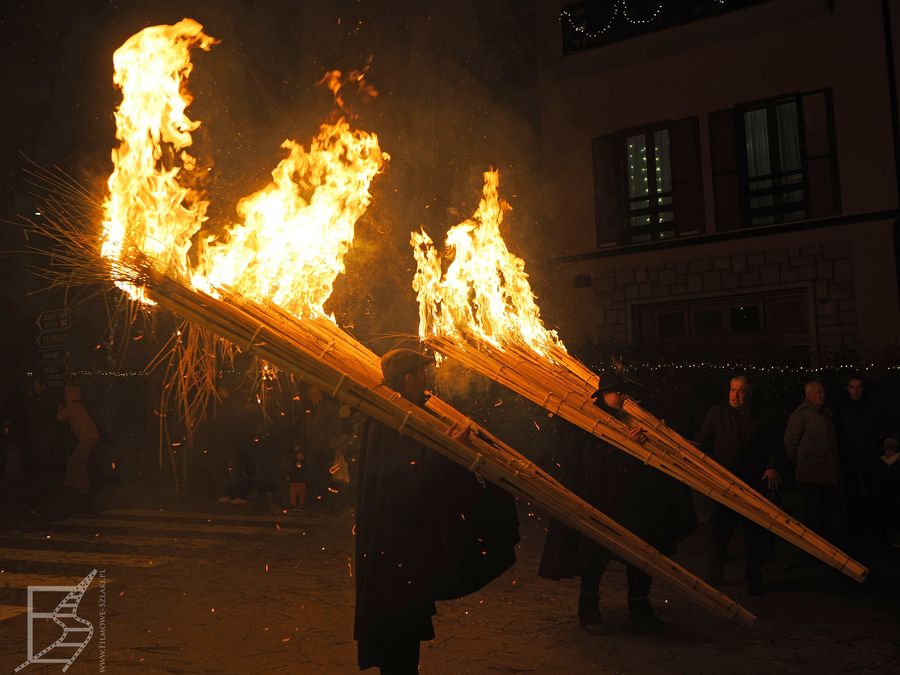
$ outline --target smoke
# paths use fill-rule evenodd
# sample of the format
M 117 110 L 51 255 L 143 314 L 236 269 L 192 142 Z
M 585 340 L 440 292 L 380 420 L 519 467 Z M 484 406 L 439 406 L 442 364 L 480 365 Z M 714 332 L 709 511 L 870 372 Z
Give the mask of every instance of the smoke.
M 433 369 L 434 387 L 435 392 L 443 399 L 452 402 L 462 400 L 480 400 L 485 401 L 490 398 L 494 385 L 493 381 L 467 369 L 453 360 L 444 358 L 439 366 Z

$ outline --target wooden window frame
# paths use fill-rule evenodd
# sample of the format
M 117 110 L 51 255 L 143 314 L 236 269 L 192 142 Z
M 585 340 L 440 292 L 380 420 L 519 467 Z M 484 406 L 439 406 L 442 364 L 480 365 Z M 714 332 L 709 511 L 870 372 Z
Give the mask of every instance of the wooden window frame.
M 739 166 L 742 192 L 743 218 L 746 227 L 756 227 L 807 219 L 809 211 L 809 186 L 802 93 L 791 93 L 738 106 L 736 110 L 736 125 L 739 137 L 738 149 L 740 160 Z M 765 177 L 750 178 L 745 118 L 745 114 L 757 110 L 766 110 L 769 155 L 772 171 L 768 176 L 773 184 L 771 188 L 759 188 L 751 190 L 750 183 Z M 777 126 L 777 106 L 790 101 L 794 103 L 797 116 L 797 129 L 800 148 L 800 169 L 793 171 L 783 171 L 780 165 L 780 149 Z M 774 204 L 767 207 L 751 207 L 751 201 L 754 197 L 772 195 Z M 803 202 L 783 202 L 784 193 L 795 191 L 799 188 L 803 190 Z M 782 182 L 785 176 L 801 173 L 801 182 L 787 184 Z M 774 216 L 773 223 L 753 223 L 754 217 Z M 787 212 L 799 209 L 802 205 L 803 216 L 787 218 Z
M 670 180 L 672 176 L 672 130 L 670 121 L 661 121 L 654 123 L 617 131 L 615 135 L 619 170 L 619 212 L 621 216 L 621 230 L 620 243 L 645 243 L 633 241 L 637 236 L 650 235 L 649 241 L 657 241 L 661 232 L 672 230 L 673 238 L 678 236 L 674 199 L 674 186 L 667 192 L 657 192 L 656 173 L 656 153 L 652 151 L 655 132 L 666 130 L 669 137 L 668 153 Z M 629 179 L 628 138 L 643 134 L 647 153 L 648 190 L 646 198 L 628 196 Z M 645 225 L 633 226 L 629 220 L 633 217 L 647 216 L 651 217 L 651 224 Z M 648 201 L 649 207 L 631 211 L 632 202 Z M 672 212 L 672 220 L 660 223 L 659 214 L 665 212 Z M 657 200 L 668 198 L 670 203 L 661 206 Z

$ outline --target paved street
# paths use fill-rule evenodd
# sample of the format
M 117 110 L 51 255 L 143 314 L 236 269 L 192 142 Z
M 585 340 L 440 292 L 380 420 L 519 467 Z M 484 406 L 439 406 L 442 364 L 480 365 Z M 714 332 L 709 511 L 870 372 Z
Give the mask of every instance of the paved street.
M 103 658 L 106 673 L 351 673 L 356 671 L 353 639 L 352 514 L 347 508 L 335 513 L 288 516 L 260 513 L 261 506 L 209 504 L 206 509 L 108 509 L 93 515 L 6 525 L 0 543 L 0 667 L 9 673 L 27 657 L 26 586 L 75 584 L 95 568 L 103 572 L 105 588 L 96 577 L 77 612 L 96 629 L 90 642 L 68 673 L 98 673 Z M 659 586 L 652 597 L 671 629 L 661 638 L 641 638 L 631 634 L 627 619 L 624 571 L 615 565 L 604 580 L 602 609 L 614 628 L 611 635 L 597 638 L 578 629 L 574 617 L 576 582 L 554 583 L 535 576 L 543 538 L 544 521 L 521 507 L 523 539 L 517 566 L 482 592 L 438 607 L 435 641 L 422 647 L 423 673 L 559 672 L 564 673 L 662 673 L 899 672 L 900 658 L 896 604 L 825 569 L 813 566 L 790 572 L 776 563 L 766 577 L 774 588 L 762 597 L 750 597 L 739 584 L 741 560 L 731 560 L 725 592 L 759 615 L 758 625 L 749 633 L 718 619 Z M 679 559 L 694 570 L 702 569 L 703 539 L 699 535 L 688 541 Z M 20 672 L 59 672 L 59 666 L 32 664 Z M 105 617 L 100 617 L 101 592 L 105 597 Z M 35 627 L 35 652 L 43 647 Z

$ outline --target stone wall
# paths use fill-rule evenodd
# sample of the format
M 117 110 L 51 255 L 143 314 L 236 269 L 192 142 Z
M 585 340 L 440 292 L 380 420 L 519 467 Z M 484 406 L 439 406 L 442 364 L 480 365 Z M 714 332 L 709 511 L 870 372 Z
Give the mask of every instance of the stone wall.
M 807 285 L 811 291 L 814 310 L 810 322 L 810 341 L 824 351 L 855 346 L 858 332 L 851 241 L 835 241 L 700 258 L 692 257 L 689 249 L 685 249 L 684 260 L 614 269 L 607 258 L 599 263 L 600 270 L 592 275 L 600 322 L 598 339 L 602 342 L 627 343 L 632 341 L 628 313 L 634 305 L 701 299 L 706 296 L 774 291 L 792 286 Z

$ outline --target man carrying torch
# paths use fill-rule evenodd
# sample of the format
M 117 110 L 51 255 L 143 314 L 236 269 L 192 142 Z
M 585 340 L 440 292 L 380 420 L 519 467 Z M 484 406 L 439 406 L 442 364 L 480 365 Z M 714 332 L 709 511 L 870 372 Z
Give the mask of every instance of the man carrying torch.
M 576 494 L 666 555 L 673 553 L 677 542 L 695 531 L 696 520 L 689 492 L 677 482 L 593 435 L 582 432 L 579 444 L 570 458 L 566 486 Z M 581 589 L 578 604 L 579 626 L 592 633 L 605 634 L 608 630 L 599 608 L 599 588 L 602 575 L 614 556 L 599 544 L 554 520 L 549 529 L 539 569 L 539 576 L 554 579 L 581 577 Z M 649 600 L 652 577 L 632 564 L 626 562 L 629 614 L 635 631 L 640 634 L 659 633 L 664 624 L 655 614 Z M 598 407 L 620 420 L 627 421 L 627 414 L 622 410 L 630 385 L 619 372 L 600 377 L 600 386 L 593 396 Z M 638 425 L 628 433 L 635 441 L 644 442 L 647 437 Z
M 513 497 L 490 483 L 481 484 L 474 474 L 395 429 L 369 419 L 362 434 L 359 473 L 360 478 L 356 534 L 356 608 L 354 637 L 358 643 L 358 660 L 361 670 L 378 665 L 383 673 L 417 673 L 420 641 L 434 639 L 432 617 L 436 612 L 435 601 L 455 599 L 474 592 L 507 570 L 514 562 L 518 531 Z M 385 384 L 410 401 L 423 406 L 426 401 L 426 368 L 434 359 L 409 349 L 394 349 L 380 359 Z M 465 443 L 470 430 L 451 428 L 449 435 Z

